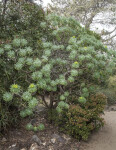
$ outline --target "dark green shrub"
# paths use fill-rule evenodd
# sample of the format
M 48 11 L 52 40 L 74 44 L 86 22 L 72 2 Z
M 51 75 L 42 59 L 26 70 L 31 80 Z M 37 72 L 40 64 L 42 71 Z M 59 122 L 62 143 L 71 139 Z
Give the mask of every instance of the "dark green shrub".
M 116 104 L 116 93 L 113 89 L 107 88 L 99 90 L 106 95 L 105 96 L 107 97 L 107 104 L 108 106 Z
M 70 107 L 68 111 L 64 111 L 59 117 L 59 120 L 57 122 L 61 130 L 69 134 L 78 139 L 88 140 L 88 137 L 92 131 L 97 129 L 97 130 L 104 125 L 104 120 L 101 116 L 102 112 L 103 113 L 105 105 L 106 105 L 106 100 L 107 100 L 105 95 L 98 93 L 99 94 L 91 95 L 89 98 L 86 103 L 80 104 L 81 103 L 74 105 L 70 105 Z M 75 101 L 77 101 L 76 99 Z
M 109 78 L 108 87 L 112 89 L 116 92 L 116 75 L 115 75 L 113 76 L 112 76 Z
M 116 104 L 116 76 L 111 76 L 108 81 L 108 83 L 107 87 L 99 90 L 100 91 L 101 91 L 106 95 L 107 99 L 107 104 L 110 105 Z
M 4 131 L 5 130 L 9 130 L 7 129 L 13 125 L 14 126 L 16 126 L 18 122 L 20 119 L 19 115 L 17 113 L 17 109 L 18 107 L 11 105 L 12 106 L 8 106 L 8 104 L 6 104 L 2 102 L 0 104 L 0 132 Z
M 0 131 L 6 130 L 10 126 L 15 124 L 20 120 L 20 116 L 24 117 L 32 114 L 32 111 L 29 109 L 26 109 L 26 102 L 25 102 L 18 97 L 19 92 L 22 96 L 22 91 L 26 89 L 31 83 L 30 79 L 29 78 L 27 82 L 26 68 L 23 69 L 26 71 L 20 71 L 19 70 L 14 68 L 20 68 L 24 65 L 20 64 L 25 60 L 24 55 L 25 52 L 23 50 L 20 52 L 21 59 L 18 58 L 16 54 L 18 47 L 22 48 L 22 50 L 25 45 L 29 47 L 27 48 L 28 53 L 32 51 L 29 48 L 30 44 L 34 49 L 35 51 L 32 53 L 36 55 L 38 50 L 41 46 L 41 40 L 43 36 L 43 32 L 44 32 L 44 36 L 46 36 L 44 30 L 40 27 L 40 23 L 45 20 L 44 13 L 44 12 L 41 6 L 35 5 L 35 4 L 23 1 L 23 0 L 19 2 L 14 0 L 15 1 L 7 1 L 6 10 L 5 8 L 5 13 L 3 13 L 4 7 L 3 3 L 1 1 L 0 4 L 0 20 L 3 19 L 0 22 Z M 15 36 L 16 37 L 21 40 L 16 40 L 11 44 L 12 38 L 13 40 Z M 20 63 L 14 67 L 14 65 L 19 59 Z M 27 40 L 24 39 L 25 36 L 28 40 L 29 42 L 28 46 L 27 44 Z M 25 113 L 21 110 L 25 109 Z M 6 92 L 6 95 L 3 94 Z M 22 38 L 22 43 L 21 41 Z
M 42 35 L 43 37 L 43 30 L 40 26 L 40 23 L 45 20 L 44 13 L 45 13 L 42 7 L 39 5 L 34 4 L 24 0 L 19 1 L 15 0 L 8 0 L 7 3 L 6 7 L 5 12 L 3 12 L 4 8 L 3 2 L 2 4 L 0 1 L 1 6 L 0 13 L 0 19 L 2 19 L 2 21 L 0 23 L 0 41 L 7 42 L 8 42 L 15 37 L 19 36 L 22 37 L 22 36 L 26 38 L 30 43 L 30 45 L 34 47 L 35 48 L 37 48 L 37 42 L 38 44 L 41 40 Z M 44 31 L 44 35 L 45 33 L 47 31 Z

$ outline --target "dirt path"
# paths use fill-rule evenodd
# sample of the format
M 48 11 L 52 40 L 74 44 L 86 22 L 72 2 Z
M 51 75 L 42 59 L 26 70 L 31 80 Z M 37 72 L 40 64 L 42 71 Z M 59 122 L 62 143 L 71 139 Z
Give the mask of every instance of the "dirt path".
M 80 150 L 116 150 L 116 111 L 112 111 L 108 112 L 105 112 L 104 119 L 105 117 L 106 125 L 98 132 L 93 134 L 88 141 L 89 142 L 83 142 L 81 147 Z

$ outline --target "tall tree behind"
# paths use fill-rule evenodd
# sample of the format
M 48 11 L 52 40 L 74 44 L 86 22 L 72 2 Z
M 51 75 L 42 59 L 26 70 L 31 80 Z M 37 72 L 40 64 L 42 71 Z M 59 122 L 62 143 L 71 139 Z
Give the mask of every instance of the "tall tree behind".
M 115 47 L 116 29 L 116 21 L 115 23 L 116 17 L 116 1 L 114 0 L 78 0 L 52 0 L 53 5 L 49 5 L 49 9 L 50 8 L 52 12 L 55 12 L 61 15 L 61 14 L 66 16 L 70 16 L 70 15 L 75 17 L 78 21 L 84 25 L 85 25 L 86 28 L 90 28 L 93 22 L 94 23 L 99 23 L 103 25 L 103 24 L 107 25 L 110 24 L 112 25 L 112 29 L 110 30 L 105 30 L 105 27 L 101 32 L 101 34 L 103 41 L 106 45 L 111 45 L 109 46 Z M 102 19 L 104 18 L 100 18 L 100 14 L 104 14 L 105 12 L 106 16 L 105 20 Z M 110 15 L 110 17 L 107 16 L 107 12 L 109 12 L 113 15 Z
M 2 1 L 0 4 L 0 39 L 2 40 L 11 39 L 15 36 L 20 35 L 24 35 L 25 37 L 28 33 L 28 38 L 31 38 L 30 40 L 33 41 L 37 40 L 38 28 L 39 30 L 41 20 L 43 20 L 44 16 L 44 12 L 41 6 L 42 5 L 38 5 L 33 2 L 29 0 L 10 0 L 8 1 Z M 36 37 L 37 39 L 35 39 Z M 33 40 L 32 38 L 33 37 Z

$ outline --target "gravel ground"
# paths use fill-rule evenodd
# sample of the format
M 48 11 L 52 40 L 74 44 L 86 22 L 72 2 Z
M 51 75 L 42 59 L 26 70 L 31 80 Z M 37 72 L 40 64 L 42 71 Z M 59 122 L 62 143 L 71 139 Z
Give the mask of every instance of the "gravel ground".
M 116 150 L 116 111 L 109 111 L 111 112 L 106 111 L 104 117 L 106 124 L 104 127 L 97 132 L 92 135 L 87 142 L 83 142 L 82 141 L 80 150 Z

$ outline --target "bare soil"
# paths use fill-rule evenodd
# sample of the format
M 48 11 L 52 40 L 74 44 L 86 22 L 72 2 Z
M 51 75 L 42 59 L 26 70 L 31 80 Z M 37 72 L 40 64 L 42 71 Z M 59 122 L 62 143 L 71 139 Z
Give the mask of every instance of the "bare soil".
M 33 136 L 33 135 L 37 135 L 37 136 L 41 141 L 42 144 L 38 145 L 38 148 L 32 149 L 35 150 L 74 150 L 80 146 L 80 142 L 79 142 L 75 139 L 71 138 L 70 136 L 66 135 L 65 134 L 58 131 L 58 128 L 53 125 L 50 124 L 46 119 L 46 117 L 41 117 L 44 115 L 39 115 L 35 117 L 37 118 L 32 119 L 27 119 L 21 122 L 17 128 L 13 128 L 8 131 L 1 137 L 0 138 L 0 150 L 33 150 L 31 149 L 30 148 L 32 144 L 33 144 L 31 140 Z M 26 124 L 29 123 L 30 120 L 36 125 L 40 124 L 38 123 L 43 123 L 45 126 L 45 130 L 43 131 L 34 132 L 32 131 L 27 131 L 25 128 Z M 53 135 L 59 136 L 59 141 L 55 141 L 54 143 Z
M 57 128 L 49 123 L 48 122 L 44 117 L 38 116 L 32 120 L 31 121 L 35 124 L 42 123 L 44 123 L 46 128 L 44 131 L 36 132 L 31 131 L 27 131 L 25 128 L 26 124 L 31 120 L 28 119 L 27 119 L 19 124 L 17 128 L 15 128 L 11 129 L 7 132 L 1 137 L 0 138 L 0 150 L 22 150 L 20 149 L 26 148 L 23 150 L 30 150 L 30 147 L 32 143 L 30 141 L 33 135 L 37 135 L 40 140 L 41 140 L 42 144 L 38 146 L 38 149 L 36 150 L 116 150 L 116 111 L 105 111 L 104 120 L 105 118 L 106 124 L 102 129 L 101 128 L 98 132 L 94 132 L 90 137 L 87 142 L 83 142 L 83 140 L 81 143 L 74 139 L 58 131 L 58 128 Z M 52 140 L 51 141 L 53 133 L 54 134 L 58 135 L 61 137 L 61 141 L 59 142 L 56 141 L 54 144 Z M 10 148 L 12 145 L 16 145 L 16 149 L 12 148 L 10 149 Z M 5 137 L 5 141 L 4 139 Z M 62 139 L 63 137 L 63 141 Z

